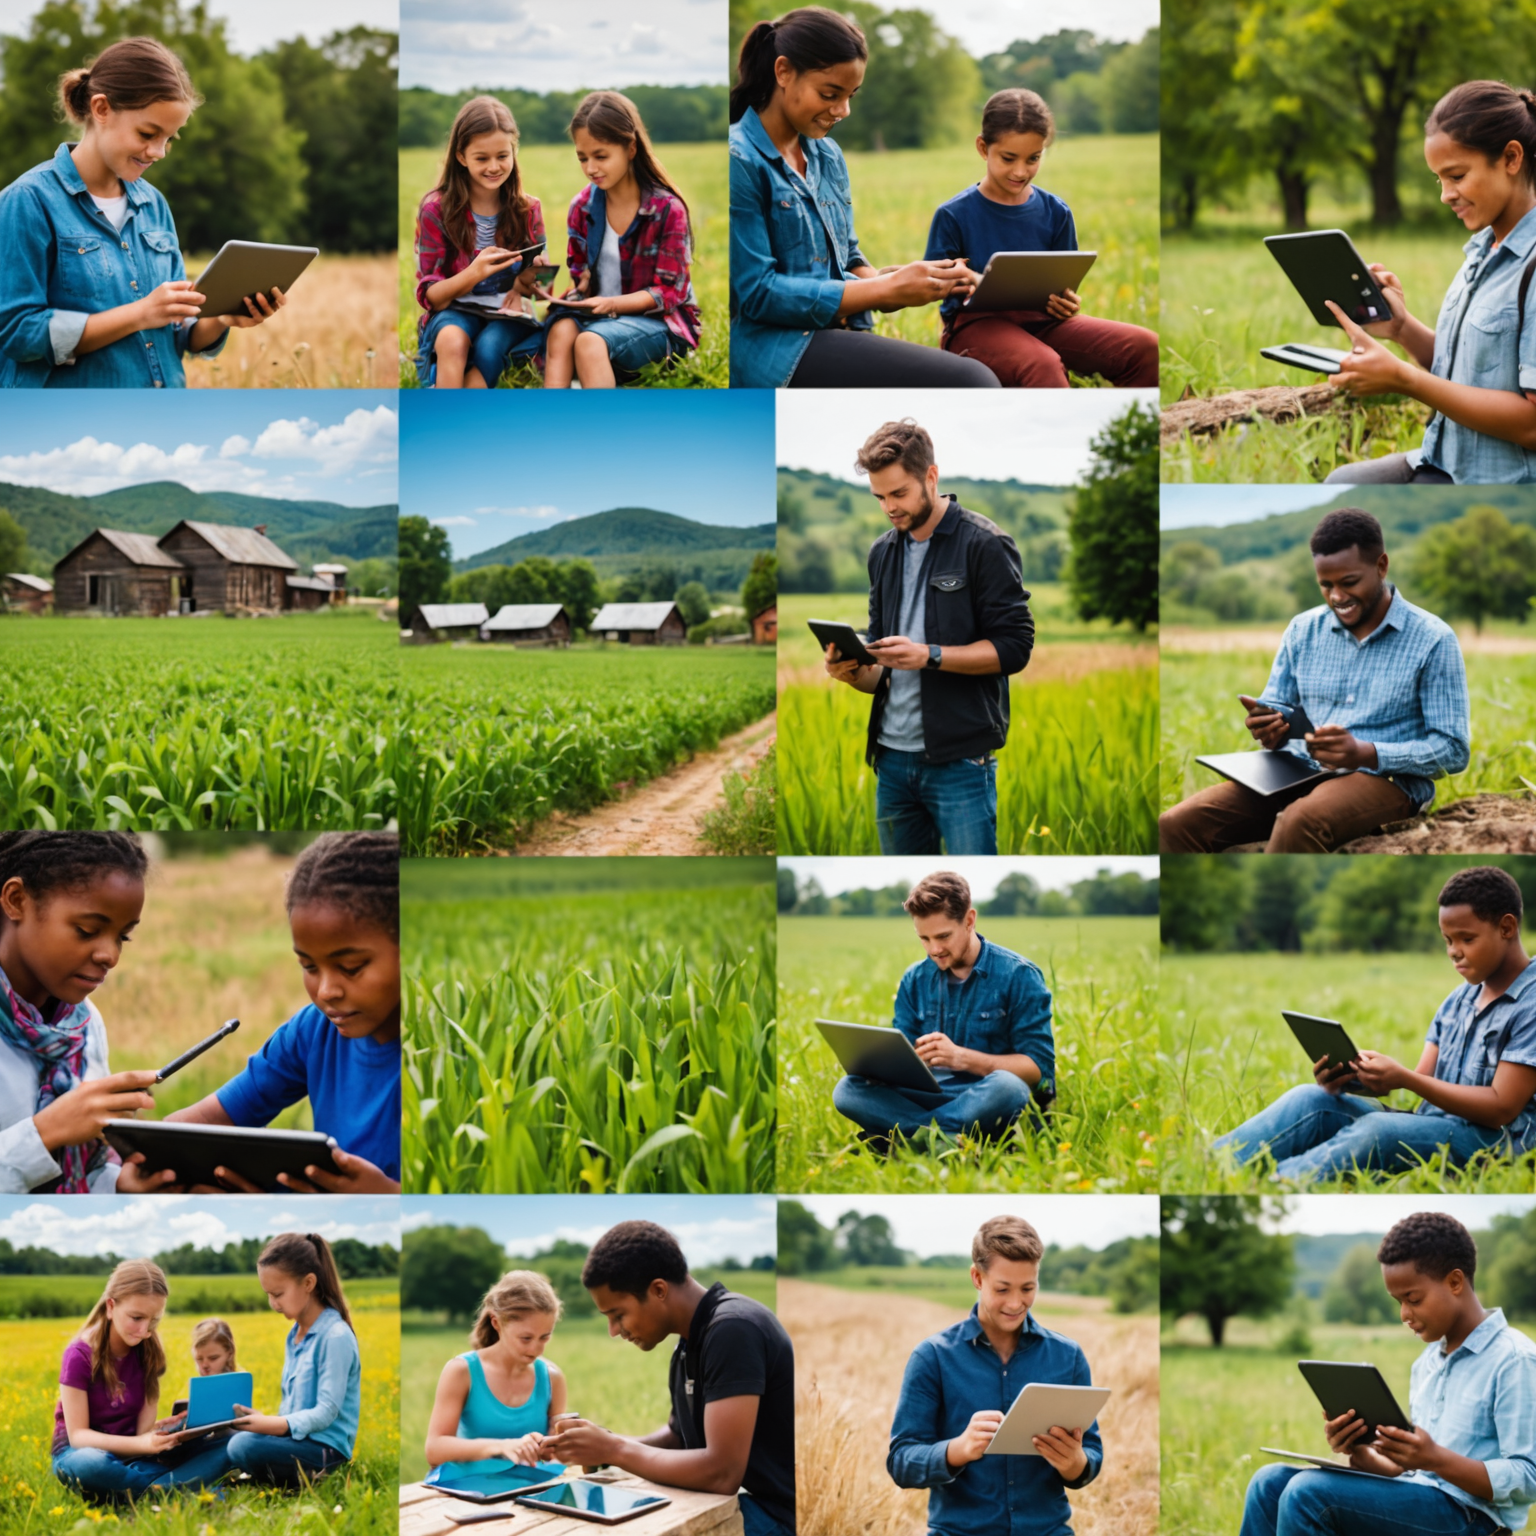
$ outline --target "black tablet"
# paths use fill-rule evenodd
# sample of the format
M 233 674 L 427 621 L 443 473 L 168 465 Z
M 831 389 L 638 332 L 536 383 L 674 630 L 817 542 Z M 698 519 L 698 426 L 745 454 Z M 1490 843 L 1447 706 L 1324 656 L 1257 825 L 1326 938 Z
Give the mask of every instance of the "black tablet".
M 1335 1021 L 1302 1013 L 1282 1010 L 1282 1014 L 1305 1053 L 1310 1064 L 1327 1055 L 1329 1068 L 1344 1066 L 1357 1059 L 1359 1053 L 1345 1029 Z
M 1363 1444 L 1375 1439 L 1377 1427 L 1384 1424 L 1403 1429 L 1412 1429 L 1411 1421 L 1399 1406 L 1380 1372 L 1373 1364 L 1304 1360 L 1297 1365 L 1322 1406 L 1327 1417 L 1333 1419 L 1352 1409 L 1368 1425 Z
M 319 253 L 317 248 L 229 240 L 196 279 L 197 289 L 206 298 L 199 316 L 248 315 L 245 299 L 258 293 L 269 295 L 274 287 L 287 295 L 295 281 Z
M 340 1174 L 330 1154 L 337 1144 L 334 1138 L 314 1132 L 123 1119 L 106 1120 L 103 1133 L 109 1143 L 124 1159 L 137 1151 L 146 1155 L 140 1171 L 150 1174 L 173 1168 L 179 1184 L 219 1185 L 214 1169 L 228 1167 L 267 1193 L 300 1193 L 277 1181 L 279 1172 L 304 1180 L 306 1166 Z
M 493 274 L 476 283 L 470 292 L 480 294 L 505 294 L 526 270 L 528 262 L 542 255 L 546 248 L 544 241 L 516 250 L 513 254 L 515 259 Z
M 881 665 L 877 658 L 867 650 L 863 636 L 849 624 L 836 621 L 808 620 L 808 626 L 823 648 L 830 644 L 835 646 L 842 661 L 853 660 L 863 665 Z
M 667 1497 L 632 1487 L 599 1483 L 578 1479 L 560 1483 L 541 1492 L 531 1491 L 517 1495 L 516 1502 L 530 1507 L 604 1524 L 616 1524 L 661 1508 L 672 1502 Z
M 1316 347 L 1300 343 L 1289 343 L 1262 348 L 1260 356 L 1286 366 L 1299 368 L 1328 376 L 1337 374 L 1349 352 L 1343 349 Z
M 1389 320 L 1392 316 L 1387 300 L 1344 230 L 1335 229 L 1265 237 L 1264 243 L 1298 291 L 1319 324 L 1338 327 L 1338 322 L 1325 304 L 1331 299 L 1353 320 L 1362 326 Z

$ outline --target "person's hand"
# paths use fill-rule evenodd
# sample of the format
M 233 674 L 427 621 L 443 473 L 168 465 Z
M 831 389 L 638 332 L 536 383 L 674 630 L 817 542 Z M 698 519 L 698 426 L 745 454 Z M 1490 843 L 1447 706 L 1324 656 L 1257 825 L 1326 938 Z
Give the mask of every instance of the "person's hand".
M 285 1417 L 257 1413 L 248 1406 L 234 1405 L 234 1428 L 241 1431 L 272 1436 L 283 1436 L 288 1434 L 288 1423 Z
M 1336 1454 L 1346 1456 L 1354 1468 L 1394 1477 L 1401 1470 L 1363 1441 L 1369 1427 L 1351 1408 L 1336 1418 L 1325 1417 L 1325 1431 L 1330 1447 Z
M 1046 306 L 1046 311 L 1054 319 L 1063 320 L 1072 318 L 1080 312 L 1080 299 L 1074 290 L 1067 288 L 1059 294 L 1050 294 Z
M 507 1440 L 500 1443 L 494 1454 L 495 1459 L 503 1459 L 530 1466 L 536 1465 L 541 1458 L 541 1450 L 545 1437 L 536 1431 L 520 1438 Z
M 1035 1449 L 1067 1483 L 1074 1481 L 1087 1469 L 1088 1457 L 1082 1446 L 1083 1430 L 1052 1426 L 1046 1435 L 1032 1437 L 1032 1443 Z
M 222 324 L 235 328 L 252 328 L 263 323 L 286 305 L 287 300 L 281 289 L 274 287 L 271 291 L 271 299 L 261 292 L 244 298 L 248 313 L 244 316 L 228 315 L 217 317 Z
M 1304 739 L 1308 752 L 1325 767 L 1351 769 L 1375 765 L 1375 754 L 1368 744 L 1360 741 L 1343 725 L 1328 724 L 1316 728 L 1313 732 L 1305 735 Z
M 1350 339 L 1353 347 L 1332 379 L 1334 385 L 1358 396 L 1403 392 L 1410 366 L 1393 354 L 1379 341 L 1347 316 L 1337 303 L 1329 299 L 1326 303 Z
M 835 645 L 827 644 L 825 651 L 825 668 L 829 676 L 835 680 L 850 684 L 854 682 L 861 668 L 861 664 L 856 660 L 843 660 Z
M 1288 737 L 1289 723 L 1283 714 L 1259 703 L 1240 696 L 1249 709 L 1244 722 L 1249 732 L 1260 745 L 1269 750 L 1278 750 Z
M 182 322 L 197 319 L 205 297 L 191 280 L 182 279 L 162 283 L 134 305 L 141 330 L 157 329 Z
M 917 1038 L 914 1047 L 920 1058 L 931 1068 L 939 1068 L 956 1071 L 967 1071 L 971 1053 L 956 1044 L 946 1035 L 940 1032 L 933 1032 Z
M 1355 1076 L 1354 1067 L 1347 1063 L 1328 1067 L 1329 1057 L 1326 1053 L 1313 1063 L 1313 1071 L 1316 1084 L 1335 1097 L 1344 1090 L 1346 1084 Z
M 905 264 L 883 274 L 881 280 L 886 284 L 887 298 L 879 307 L 886 311 L 921 306 L 942 300 L 958 289 L 968 292 L 975 284 L 975 274 L 957 258 L 937 261 L 917 261 Z
M 281 1172 L 277 1182 L 300 1193 L 324 1192 L 338 1194 L 380 1193 L 399 1194 L 401 1186 L 368 1160 L 337 1148 L 332 1151 L 332 1160 L 341 1173 L 333 1174 L 313 1165 L 306 1166 L 304 1180 Z
M 145 1174 L 141 1170 L 146 1159 L 142 1152 L 136 1152 L 124 1160 L 120 1169 L 116 1186 L 117 1192 L 130 1194 L 169 1193 L 180 1193 L 181 1189 L 177 1181 L 177 1175 L 173 1169 L 164 1169 L 152 1174 Z
M 538 266 L 536 261 L 530 260 L 524 269 L 517 276 L 510 291 L 515 294 L 526 297 L 534 292 L 538 286 Z
M 213 1185 L 193 1185 L 191 1192 L 197 1194 L 216 1194 L 230 1192 L 237 1192 L 257 1194 L 266 1193 L 261 1188 L 233 1170 L 221 1165 L 215 1167 L 214 1173 L 218 1182 Z
M 134 1455 L 153 1456 L 159 1455 L 174 1448 L 178 1442 L 178 1435 L 161 1432 L 155 1428 L 147 1432 L 131 1437 Z
M 623 1438 L 585 1420 L 561 1420 L 563 1427 L 557 1434 L 543 1437 L 541 1448 L 544 1456 L 564 1463 L 594 1466 L 612 1463 L 622 1444 Z
M 169 1435 L 173 1435 L 184 1425 L 187 1415 L 184 1409 L 182 1412 L 157 1421 L 152 1427 L 152 1432 Z
M 151 1090 L 156 1078 L 155 1070 L 121 1072 L 79 1083 L 33 1116 L 33 1122 L 44 1145 L 50 1152 L 100 1139 L 106 1120 L 129 1116 L 139 1110 L 153 1109 L 154 1101 Z
M 1397 341 L 1405 324 L 1409 319 L 1404 291 L 1399 277 L 1380 263 L 1370 263 L 1367 269 L 1376 282 L 1388 304 L 1390 317 L 1382 321 L 1373 321 L 1363 327 L 1370 335 Z
M 868 642 L 866 648 L 882 665 L 897 670 L 920 670 L 927 667 L 930 653 L 929 646 L 898 635 Z
M 475 284 L 503 272 L 518 258 L 515 252 L 495 245 L 480 250 L 464 270 L 469 275 L 473 276 Z
M 1427 1470 L 1438 1471 L 1442 1449 L 1425 1430 L 1417 1426 L 1407 1430 L 1387 1425 L 1379 1425 L 1373 1449 L 1395 1468 L 1401 1471 Z
M 1410 1075 L 1408 1069 L 1391 1057 L 1376 1051 L 1362 1049 L 1354 1066 L 1355 1073 L 1366 1092 L 1373 1096 L 1381 1097 L 1395 1088 L 1408 1086 Z
M 619 315 L 620 311 L 621 296 L 613 295 L 599 295 L 586 299 L 585 306 L 587 312 L 598 317 L 607 317 Z
M 946 1460 L 951 1467 L 957 1467 L 978 1460 L 985 1452 L 1003 1421 L 1004 1415 L 1000 1410 L 979 1410 L 973 1414 L 966 1428 L 960 1435 L 949 1441 L 946 1451 Z

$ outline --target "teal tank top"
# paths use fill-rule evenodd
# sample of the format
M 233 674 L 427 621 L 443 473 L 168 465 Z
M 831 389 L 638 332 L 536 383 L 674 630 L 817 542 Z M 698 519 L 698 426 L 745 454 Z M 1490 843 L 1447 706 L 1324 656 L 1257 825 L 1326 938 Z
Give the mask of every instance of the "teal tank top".
M 532 1432 L 547 1433 L 551 1398 L 549 1370 L 544 1358 L 534 1360 L 535 1386 L 528 1401 L 517 1407 L 509 1407 L 494 1396 L 489 1387 L 477 1351 L 471 1350 L 462 1355 L 469 1369 L 470 1385 L 456 1433 L 463 1439 L 517 1439 Z M 465 1464 L 465 1470 L 482 1475 L 509 1469 L 516 1464 L 502 1458 Z

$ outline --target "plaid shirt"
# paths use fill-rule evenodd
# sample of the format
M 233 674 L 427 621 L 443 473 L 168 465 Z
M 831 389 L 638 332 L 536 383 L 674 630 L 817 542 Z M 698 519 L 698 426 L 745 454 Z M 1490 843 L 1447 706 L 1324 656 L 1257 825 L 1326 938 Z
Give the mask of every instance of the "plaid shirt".
M 1536 1067 L 1536 962 L 1530 963 L 1505 992 L 1479 1012 L 1477 1006 L 1481 983 L 1460 984 L 1440 1005 L 1425 1042 L 1439 1049 L 1434 1075 L 1439 1081 L 1483 1087 L 1491 1086 L 1498 1063 L 1505 1060 L 1528 1067 Z M 1536 1098 L 1532 1099 L 1506 1129 L 1516 1153 L 1536 1145 Z M 1445 1111 L 1425 1103 L 1416 1106 L 1416 1113 L 1446 1115 Z
M 1427 1347 L 1411 1367 L 1409 1410 L 1413 1424 L 1426 1430 L 1436 1443 L 1485 1465 L 1494 1498 L 1486 1502 L 1428 1471 L 1401 1473 L 1401 1479 L 1436 1487 L 1457 1501 L 1481 1511 L 1513 1532 L 1526 1527 L 1529 1507 L 1536 1499 L 1536 1342 L 1506 1323 L 1502 1309 L 1494 1308 L 1457 1349 L 1446 1355 L 1439 1340 Z
M 418 321 L 418 335 L 422 332 L 434 313 L 426 298 L 428 288 L 438 282 L 461 273 L 477 255 L 473 215 L 466 210 L 465 242 L 467 249 L 451 240 L 443 223 L 440 194 L 435 190 L 424 196 L 418 211 L 415 246 L 417 267 L 416 298 L 423 312 Z M 527 226 L 527 245 L 546 240 L 542 211 L 538 199 L 525 194 Z
M 667 190 L 652 190 L 643 196 L 636 215 L 619 239 L 621 291 L 625 294 L 646 290 L 651 294 L 670 333 L 686 348 L 697 347 L 701 332 L 701 320 L 690 277 L 690 243 L 688 217 L 682 200 Z M 595 252 L 590 251 L 591 231 L 596 227 L 599 251 L 606 214 L 604 194 L 590 183 L 571 201 L 568 216 L 567 266 L 573 283 L 595 264 Z
M 1295 616 L 1286 629 L 1263 694 L 1264 700 L 1292 705 L 1300 702 L 1315 725 L 1343 724 L 1360 740 L 1375 746 L 1379 766 L 1361 771 L 1388 777 L 1409 795 L 1417 809 L 1424 810 L 1434 799 L 1433 778 L 1463 771 L 1469 762 L 1470 716 L 1464 662 L 1454 633 L 1443 621 L 1406 601 L 1394 587 L 1386 617 L 1364 641 L 1357 641 L 1325 605 Z M 1311 762 L 1302 740 L 1285 742 L 1284 749 Z

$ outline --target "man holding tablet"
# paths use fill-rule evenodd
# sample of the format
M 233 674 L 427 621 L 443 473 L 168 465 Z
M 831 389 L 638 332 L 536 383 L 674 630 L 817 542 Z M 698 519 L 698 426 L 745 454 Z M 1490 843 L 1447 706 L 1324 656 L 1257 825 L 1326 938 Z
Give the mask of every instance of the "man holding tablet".
M 1470 718 L 1465 668 L 1455 634 L 1441 619 L 1409 603 L 1386 578 L 1389 563 L 1379 522 L 1364 510 L 1339 509 L 1322 518 L 1309 542 L 1324 604 L 1291 619 L 1277 653 L 1262 698 L 1302 707 L 1319 725 L 1299 741 L 1287 741 L 1288 722 L 1280 712 L 1251 708 L 1244 723 L 1261 748 L 1290 752 L 1333 775 L 1265 796 L 1232 781 L 1205 789 L 1163 813 L 1159 820 L 1160 853 L 1210 853 L 1264 838 L 1269 853 L 1326 853 L 1391 821 L 1407 819 L 1428 808 L 1434 797 L 1433 779 L 1465 770 L 1469 760 Z
M 1034 1455 L 987 1455 L 988 1446 L 1019 1392 L 1031 1382 L 1091 1386 L 1089 1363 L 1077 1343 L 1040 1325 L 1033 1317 L 1043 1245 L 1035 1228 L 1018 1216 L 999 1216 L 986 1221 L 973 1238 L 971 1277 L 978 1299 L 967 1319 L 920 1343 L 908 1361 L 893 1422 L 886 1469 L 900 1488 L 929 1488 L 928 1529 L 932 1536 L 1026 1536 L 1067 1536 L 1072 1511 L 1065 1490 L 1085 1487 L 1100 1474 L 1104 1452 L 1096 1423 L 1083 1431 L 1055 1427 L 1033 1439 Z
M 1027 665 L 1035 637 L 1019 552 L 1012 538 L 995 524 L 936 491 L 939 477 L 931 436 L 908 418 L 881 426 L 861 447 L 856 461 L 892 526 L 870 549 L 869 649 L 878 665 L 842 659 L 833 645 L 825 651 L 828 675 L 872 697 L 866 754 L 877 775 L 876 816 L 882 854 L 996 855 L 996 756 L 1006 743 L 1009 724 L 1009 678 Z

